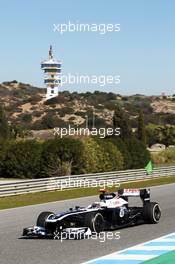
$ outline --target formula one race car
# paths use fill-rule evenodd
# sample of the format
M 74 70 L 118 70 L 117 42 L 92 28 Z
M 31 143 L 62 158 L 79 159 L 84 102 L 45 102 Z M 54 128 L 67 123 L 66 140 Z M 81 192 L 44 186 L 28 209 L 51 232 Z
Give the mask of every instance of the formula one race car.
M 23 234 L 24 237 L 43 237 L 58 238 L 64 235 L 66 238 L 68 233 L 70 239 L 71 235 L 73 237 L 79 238 L 88 236 L 95 232 L 95 233 L 99 233 L 105 230 L 112 230 L 120 228 L 139 224 L 146 223 L 154 224 L 159 222 L 161 215 L 161 210 L 159 204 L 156 202 L 150 202 L 150 189 L 122 189 L 116 193 L 112 193 L 102 190 L 99 196 L 100 200 L 101 201 L 93 203 L 86 207 L 82 207 L 76 206 L 75 208 L 71 208 L 67 211 L 58 213 L 46 212 L 42 212 L 38 217 L 36 226 L 25 228 L 24 227 Z M 129 206 L 129 197 L 139 197 L 142 202 L 141 206 Z

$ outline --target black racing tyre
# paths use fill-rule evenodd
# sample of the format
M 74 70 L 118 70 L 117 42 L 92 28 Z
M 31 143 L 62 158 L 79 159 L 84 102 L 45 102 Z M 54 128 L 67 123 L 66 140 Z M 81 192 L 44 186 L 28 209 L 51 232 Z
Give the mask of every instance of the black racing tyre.
M 49 215 L 54 214 L 51 212 L 42 212 L 42 214 L 41 212 L 39 216 L 38 216 L 36 225 L 41 227 L 45 227 L 45 222 Z
M 150 202 L 145 204 L 143 210 L 143 214 L 144 220 L 148 223 L 158 223 L 160 219 L 161 215 L 161 210 L 159 204 L 155 202 Z
M 98 213 L 92 214 L 93 213 L 88 213 L 85 218 L 85 226 L 90 228 L 92 232 L 99 233 L 103 231 L 104 229 L 104 219 L 102 215 L 100 214 L 102 213 Z

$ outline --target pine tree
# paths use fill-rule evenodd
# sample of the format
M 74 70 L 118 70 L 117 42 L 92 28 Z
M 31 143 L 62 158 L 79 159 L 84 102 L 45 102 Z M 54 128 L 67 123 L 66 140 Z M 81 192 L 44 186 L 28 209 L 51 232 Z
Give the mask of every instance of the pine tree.
M 143 144 L 146 145 L 146 132 L 145 128 L 144 119 L 143 112 L 140 110 L 138 118 L 138 126 L 137 135 L 139 140 L 142 141 Z
M 0 138 L 4 139 L 8 138 L 9 134 L 9 128 L 7 119 L 5 113 L 4 109 L 0 104 Z
M 120 135 L 122 139 L 127 139 L 131 137 L 132 133 L 131 124 L 130 126 L 130 121 L 127 115 L 122 109 L 121 107 L 117 106 L 114 112 L 113 119 L 113 124 L 114 128 L 120 128 L 121 135 L 120 133 Z

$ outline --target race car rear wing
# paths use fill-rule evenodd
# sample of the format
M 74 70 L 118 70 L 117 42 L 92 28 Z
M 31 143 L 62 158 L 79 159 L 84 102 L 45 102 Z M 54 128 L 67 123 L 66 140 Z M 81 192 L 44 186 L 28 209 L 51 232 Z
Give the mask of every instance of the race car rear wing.
M 121 197 L 126 198 L 124 199 L 131 197 L 140 197 L 143 202 L 143 203 L 150 202 L 150 189 L 120 189 L 122 190 L 118 190 L 118 195 Z

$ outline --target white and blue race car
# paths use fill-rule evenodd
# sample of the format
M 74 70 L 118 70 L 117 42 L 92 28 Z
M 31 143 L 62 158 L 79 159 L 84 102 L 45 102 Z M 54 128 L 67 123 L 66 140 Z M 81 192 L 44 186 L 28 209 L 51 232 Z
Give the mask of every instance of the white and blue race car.
M 150 189 L 123 189 L 115 193 L 102 190 L 99 196 L 99 202 L 95 202 L 86 207 L 81 207 L 77 206 L 68 210 L 64 212 L 55 213 L 51 212 L 43 212 L 39 215 L 35 226 L 26 228 L 23 229 L 23 237 L 48 237 L 53 238 L 56 236 L 58 239 L 62 234 L 66 234 L 68 233 L 73 235 L 77 234 L 77 237 L 81 238 L 81 236 L 85 237 L 90 235 L 94 232 L 99 233 L 105 230 L 113 230 L 125 227 L 139 224 L 146 223 L 154 224 L 159 222 L 161 215 L 161 210 L 159 204 L 156 202 L 150 202 Z M 138 197 L 142 200 L 141 206 L 129 206 L 129 197 Z

